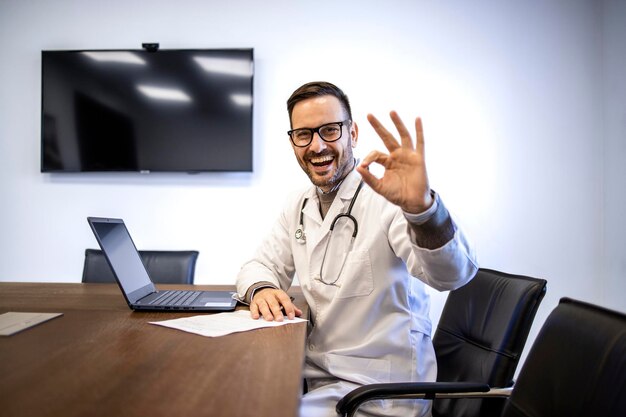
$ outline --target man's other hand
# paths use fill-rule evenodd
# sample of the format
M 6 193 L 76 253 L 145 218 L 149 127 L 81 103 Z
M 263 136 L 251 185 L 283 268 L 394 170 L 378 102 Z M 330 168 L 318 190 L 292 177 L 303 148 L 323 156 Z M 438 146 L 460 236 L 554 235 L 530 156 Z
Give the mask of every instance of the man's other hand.
M 290 319 L 302 316 L 302 311 L 293 304 L 289 296 L 284 290 L 269 288 L 261 288 L 255 292 L 252 300 L 250 304 L 250 311 L 253 319 L 257 319 L 261 317 L 268 321 L 282 321 L 285 315 Z

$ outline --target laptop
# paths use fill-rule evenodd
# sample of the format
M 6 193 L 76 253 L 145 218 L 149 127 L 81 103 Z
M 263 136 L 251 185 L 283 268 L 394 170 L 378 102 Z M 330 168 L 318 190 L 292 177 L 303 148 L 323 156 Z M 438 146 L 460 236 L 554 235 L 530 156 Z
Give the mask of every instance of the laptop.
M 172 290 L 158 291 L 150 278 L 131 237 L 122 219 L 89 217 L 87 219 L 96 238 L 112 270 L 118 284 L 130 308 L 134 310 L 185 311 L 191 310 L 198 311 L 231 311 L 235 309 L 237 300 L 232 297 L 236 294 L 232 291 L 216 291 Z

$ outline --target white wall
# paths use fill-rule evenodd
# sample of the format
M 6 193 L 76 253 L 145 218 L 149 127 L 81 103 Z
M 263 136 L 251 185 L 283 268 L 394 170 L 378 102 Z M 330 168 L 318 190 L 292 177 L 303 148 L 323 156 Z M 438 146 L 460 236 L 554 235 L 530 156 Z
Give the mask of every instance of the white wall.
M 626 310 L 626 245 L 624 241 L 626 234 L 626 69 L 626 1 L 620 0 L 606 1 L 604 9 L 603 37 L 604 87 L 604 150 L 604 221 L 604 279 L 600 281 L 601 289 L 598 299 L 603 300 L 605 304 L 622 311 Z
M 197 283 L 232 284 L 240 266 L 275 220 L 287 190 L 308 183 L 292 156 L 285 131 L 289 128 L 284 101 L 295 88 L 307 81 L 322 79 L 337 83 L 350 95 L 360 130 L 359 155 L 381 146 L 364 118 L 369 111 L 382 117 L 395 108 L 408 120 L 419 114 L 424 118 L 431 181 L 475 242 L 482 266 L 549 279 L 548 293 L 538 315 L 532 336 L 561 296 L 570 296 L 626 311 L 625 189 L 625 65 L 626 13 L 623 1 L 376 1 L 190 1 L 0 1 L 0 210 L 3 232 L 0 236 L 0 281 L 80 281 L 84 248 L 97 246 L 85 219 L 88 215 L 124 217 L 140 249 L 198 249 Z M 145 41 L 160 42 L 162 48 L 254 47 L 255 51 L 255 169 L 253 174 L 88 174 L 52 175 L 39 173 L 40 131 L 40 50 L 45 49 L 137 48 Z M 433 316 L 437 319 L 444 297 L 436 296 Z

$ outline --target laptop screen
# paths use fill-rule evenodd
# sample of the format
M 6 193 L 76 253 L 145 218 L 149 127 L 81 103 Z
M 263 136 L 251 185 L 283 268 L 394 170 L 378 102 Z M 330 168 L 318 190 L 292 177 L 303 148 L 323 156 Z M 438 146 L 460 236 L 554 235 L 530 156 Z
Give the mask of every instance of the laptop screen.
M 91 219 L 90 223 L 95 233 L 101 247 L 109 261 L 113 270 L 123 289 L 126 294 L 130 294 L 152 283 L 130 236 L 127 229 L 122 221 L 117 219 L 102 219 L 102 221 Z

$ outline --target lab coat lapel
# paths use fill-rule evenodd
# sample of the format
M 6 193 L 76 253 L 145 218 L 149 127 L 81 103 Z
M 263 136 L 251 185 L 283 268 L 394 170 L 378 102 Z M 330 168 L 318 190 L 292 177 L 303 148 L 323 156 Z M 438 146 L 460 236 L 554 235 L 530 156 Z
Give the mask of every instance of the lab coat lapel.
M 346 178 L 339 191 L 337 197 L 341 198 L 343 206 L 344 204 L 346 209 L 341 211 L 347 210 L 347 204 L 352 199 L 361 180 L 362 179 L 360 175 L 356 170 L 353 170 Z
M 319 209 L 319 200 L 313 187 L 306 193 L 305 198 L 309 199 L 303 210 L 303 218 L 304 228 L 306 235 L 306 245 L 310 254 L 311 250 L 316 246 L 320 239 L 320 233 L 323 222 Z

